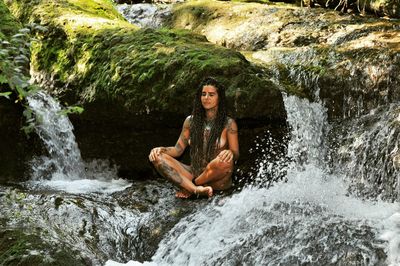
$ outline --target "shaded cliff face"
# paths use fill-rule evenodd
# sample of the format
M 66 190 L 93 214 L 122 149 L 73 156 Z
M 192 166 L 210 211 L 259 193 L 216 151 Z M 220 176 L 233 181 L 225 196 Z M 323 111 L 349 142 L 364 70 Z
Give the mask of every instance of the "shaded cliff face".
M 15 180 L 15 178 L 20 179 L 24 176 L 26 155 L 28 154 L 27 141 L 26 137 L 20 129 L 22 125 L 22 112 L 21 107 L 2 97 L 0 97 L 0 149 L 0 182 L 11 181 Z

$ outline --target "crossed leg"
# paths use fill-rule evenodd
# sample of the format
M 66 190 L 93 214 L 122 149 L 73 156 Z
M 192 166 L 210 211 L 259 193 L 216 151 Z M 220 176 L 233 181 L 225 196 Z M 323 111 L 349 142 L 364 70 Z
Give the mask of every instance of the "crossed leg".
M 183 189 L 183 191 L 177 192 L 176 197 L 186 198 L 193 194 L 200 195 L 210 197 L 213 195 L 213 190 L 211 186 L 204 186 L 196 185 L 192 182 L 193 176 L 187 167 L 174 158 L 166 154 L 162 153 L 156 157 L 156 159 L 152 163 L 160 174 L 164 177 L 170 180 L 179 187 Z
M 224 190 L 230 188 L 232 184 L 231 176 L 232 176 L 234 166 L 233 161 L 225 162 L 222 161 L 217 157 L 211 161 L 206 167 L 204 171 L 194 180 L 194 185 L 207 185 L 211 186 L 215 190 Z

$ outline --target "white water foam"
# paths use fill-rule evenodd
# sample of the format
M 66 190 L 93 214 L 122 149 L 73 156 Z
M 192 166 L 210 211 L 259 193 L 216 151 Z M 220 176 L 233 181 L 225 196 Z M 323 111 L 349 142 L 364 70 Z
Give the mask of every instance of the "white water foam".
M 27 98 L 30 107 L 34 112 L 36 119 L 36 125 L 35 129 L 37 133 L 43 141 L 48 151 L 48 156 L 43 156 L 33 159 L 31 163 L 32 169 L 32 180 L 26 183 L 32 188 L 47 188 L 65 191 L 71 193 L 87 193 L 96 192 L 111 193 L 117 191 L 123 190 L 131 185 L 128 181 L 117 178 L 117 169 L 109 166 L 110 164 L 106 161 L 96 160 L 86 163 L 82 160 L 80 151 L 76 142 L 73 132 L 73 126 L 67 115 L 62 113 L 63 109 L 59 102 L 43 91 L 39 91 Z
M 36 124 L 35 129 L 37 133 L 43 141 L 50 156 L 41 158 L 41 162 L 33 167 L 33 179 L 39 179 L 43 177 L 44 172 L 49 171 L 49 170 L 57 175 L 63 175 L 65 179 L 74 180 L 84 177 L 84 167 L 79 149 L 75 140 L 75 137 L 73 133 L 73 126 L 66 115 L 62 113 L 62 107 L 57 101 L 43 91 L 39 91 L 34 94 L 27 97 L 27 100 L 36 117 Z
M 400 265 L 400 212 L 396 212 L 390 217 L 385 222 L 385 229 L 382 235 L 381 236 L 382 239 L 388 242 L 388 246 L 386 250 L 388 256 L 387 261 L 390 266 L 396 266 Z
M 348 254 L 346 250 L 341 250 L 342 245 L 349 247 L 358 247 L 363 260 L 363 265 L 375 265 L 383 262 L 375 253 L 375 249 L 383 249 L 387 255 L 387 263 L 391 265 L 400 265 L 400 209 L 398 203 L 364 200 L 348 194 L 347 189 L 348 185 L 343 181 L 343 176 L 332 174 L 324 162 L 325 153 L 324 142 L 324 135 L 326 131 L 326 113 L 321 105 L 292 97 L 286 97 L 285 102 L 289 122 L 292 129 L 292 136 L 288 151 L 293 163 L 287 167 L 286 182 L 280 182 L 269 188 L 247 187 L 240 192 L 229 197 L 214 199 L 208 206 L 181 220 L 160 243 L 159 248 L 148 265 L 233 265 L 237 264 L 262 265 L 289 265 L 301 263 L 316 264 L 328 259 L 329 263 L 336 263 L 341 259 L 346 259 Z M 109 260 L 105 265 L 109 266 L 121 264 Z M 323 247 L 320 252 L 314 251 L 319 246 Z M 128 265 L 142 265 L 132 261 Z M 372 235 L 369 240 L 366 235 Z
M 271 265 L 283 263 L 292 256 L 306 255 L 300 239 L 311 232 L 317 227 L 328 227 L 327 220 L 332 223 L 352 223 L 356 227 L 366 225 L 371 226 L 379 232 L 384 232 L 382 239 L 390 242 L 387 249 L 388 259 L 392 265 L 399 265 L 398 246 L 400 242 L 400 222 L 399 206 L 394 203 L 365 201 L 346 195 L 346 189 L 343 183 L 335 176 L 328 175 L 319 169 L 312 166 L 306 166 L 303 171 L 294 170 L 288 173 L 288 182 L 282 182 L 268 189 L 264 188 L 246 188 L 239 193 L 225 199 L 216 199 L 205 208 L 184 219 L 174 227 L 168 237 L 161 242 L 158 249 L 151 262 L 141 264 L 131 261 L 126 264 L 121 264 L 110 260 L 106 262 L 107 266 L 121 265 L 201 265 L 205 263 L 223 265 L 231 265 L 235 262 L 228 260 L 236 249 L 246 245 L 246 242 L 254 238 L 260 238 L 276 227 L 288 228 L 298 223 L 303 223 L 300 227 L 296 228 L 296 233 L 285 235 L 287 239 L 294 237 L 299 239 L 298 243 L 289 251 L 283 254 L 279 260 L 270 261 Z M 262 245 L 253 247 L 250 253 L 252 265 L 267 264 L 269 258 L 264 256 L 275 249 L 284 249 L 284 246 L 279 246 L 274 239 L 269 240 L 263 239 Z M 289 205 L 289 209 L 281 209 L 281 204 Z M 301 208 L 302 214 L 294 213 L 297 208 Z M 312 259 L 302 258 L 307 262 L 312 262 Z M 325 241 L 326 236 L 322 236 L 321 241 Z M 331 231 L 332 235 L 341 234 Z M 350 244 L 357 245 L 357 240 Z M 322 211 L 316 213 L 315 208 Z
M 114 179 L 107 181 L 94 180 L 86 179 L 81 179 L 79 180 L 71 180 L 73 181 L 65 180 L 59 180 L 51 181 L 53 180 L 36 181 L 29 183 L 32 188 L 46 188 L 63 191 L 74 194 L 89 193 L 100 192 L 109 194 L 117 191 L 121 191 L 131 186 L 131 183 L 123 179 Z

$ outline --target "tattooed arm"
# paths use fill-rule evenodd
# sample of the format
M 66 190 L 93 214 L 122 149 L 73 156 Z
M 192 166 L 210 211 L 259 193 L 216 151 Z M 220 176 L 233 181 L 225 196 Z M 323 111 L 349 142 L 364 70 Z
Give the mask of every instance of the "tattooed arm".
M 227 128 L 227 136 L 229 147 L 233 154 L 233 160 L 236 161 L 238 160 L 239 156 L 239 151 L 238 132 L 238 128 L 236 123 L 234 119 L 230 118 L 229 117 Z
M 190 122 L 191 116 L 188 116 L 185 120 L 182 129 L 181 133 L 175 145 L 176 146 L 166 147 L 159 147 L 152 149 L 152 150 L 149 157 L 151 161 L 154 161 L 155 157 L 162 153 L 165 153 L 173 157 L 177 157 L 181 156 L 188 145 L 190 133 Z

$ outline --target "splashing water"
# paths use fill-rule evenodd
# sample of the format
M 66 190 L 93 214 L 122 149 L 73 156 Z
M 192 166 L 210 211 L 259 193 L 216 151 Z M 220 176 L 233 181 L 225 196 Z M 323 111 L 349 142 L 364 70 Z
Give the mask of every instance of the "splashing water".
M 284 99 L 292 134 L 287 153 L 292 162 L 285 165 L 286 181 L 277 183 L 269 188 L 248 187 L 230 197 L 221 198 L 217 197 L 206 207 L 180 221 L 161 242 L 158 249 L 151 262 L 147 262 L 142 265 L 299 265 L 305 263 L 312 265 L 397 265 L 400 261 L 400 214 L 398 204 L 380 201 L 366 201 L 348 194 L 347 187 L 341 175 L 332 173 L 325 162 L 326 154 L 324 135 L 328 132 L 325 107 L 291 96 Z M 121 264 L 109 260 L 105 265 L 109 266 Z M 132 261 L 126 265 L 141 265 Z
M 321 105 L 317 103 L 310 103 L 305 99 L 300 99 L 291 95 L 290 97 L 285 97 L 285 108 L 287 112 L 287 119 L 291 129 L 291 141 L 289 142 L 288 153 L 288 157 L 293 159 L 298 166 L 306 164 L 317 165 L 322 167 L 326 167 L 325 164 L 326 150 L 324 141 L 328 130 L 327 117 L 326 109 Z
M 34 164 L 33 173 L 33 179 L 40 179 L 45 172 L 51 171 L 53 180 L 76 180 L 85 176 L 84 165 L 82 161 L 81 155 L 75 140 L 75 137 L 72 131 L 73 127 L 67 116 L 62 114 L 62 110 L 61 105 L 50 96 L 42 91 L 40 91 L 27 98 L 30 108 L 35 112 L 37 124 L 35 129 L 37 133 L 43 141 L 50 156 L 40 158 L 41 164 Z
M 343 172 L 351 184 L 351 190 L 359 196 L 375 198 L 380 197 L 384 199 L 395 200 L 398 198 L 398 181 L 397 179 L 399 167 L 397 160 L 399 152 L 400 122 L 400 105 L 396 103 L 385 106 L 374 110 L 368 114 L 360 117 L 357 121 L 349 121 L 346 132 L 339 133 L 337 138 L 341 140 L 341 144 L 337 149 L 337 157 L 340 162 L 338 171 Z
M 27 183 L 34 188 L 49 187 L 58 190 L 63 190 L 72 193 L 83 193 L 101 191 L 107 193 L 125 189 L 131 185 L 127 181 L 117 178 L 117 171 L 116 167 L 110 168 L 109 163 L 105 161 L 95 160 L 89 163 L 84 163 L 73 133 L 73 126 L 66 114 L 63 114 L 61 105 L 54 99 L 43 91 L 39 91 L 27 98 L 29 106 L 34 112 L 36 119 L 36 124 L 35 129 L 37 133 L 43 141 L 48 152 L 48 156 L 43 156 L 35 158 L 31 161 L 32 171 L 32 181 Z

